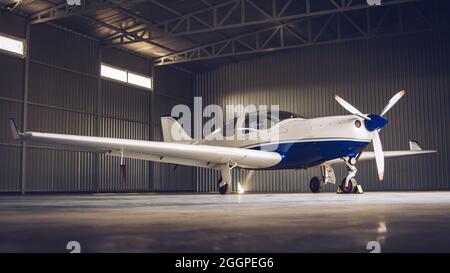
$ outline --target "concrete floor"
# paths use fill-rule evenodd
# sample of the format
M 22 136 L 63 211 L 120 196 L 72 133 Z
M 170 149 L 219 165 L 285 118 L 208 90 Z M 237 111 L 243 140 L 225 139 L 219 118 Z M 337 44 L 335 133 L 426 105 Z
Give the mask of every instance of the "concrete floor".
M 369 241 L 379 241 L 382 252 L 450 252 L 450 192 L 417 192 L 413 193 L 366 193 L 362 195 L 338 195 L 333 193 L 311 194 L 252 194 L 219 196 L 215 194 L 112 194 L 0 196 L 0 252 L 66 252 L 67 241 L 80 241 L 82 252 L 368 252 L 365 247 Z

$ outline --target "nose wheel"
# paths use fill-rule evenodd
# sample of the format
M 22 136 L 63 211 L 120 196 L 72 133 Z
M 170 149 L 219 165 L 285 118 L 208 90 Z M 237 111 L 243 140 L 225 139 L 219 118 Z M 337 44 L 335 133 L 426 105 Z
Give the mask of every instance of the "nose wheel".
M 342 180 L 340 187 L 339 187 L 337 192 L 340 193 L 362 193 L 362 189 L 360 185 L 359 186 L 355 178 L 355 176 L 357 171 L 356 164 L 357 158 L 353 157 L 349 158 L 349 157 L 346 158 L 344 158 L 345 163 L 347 167 L 347 173 L 348 173 L 347 177 Z
M 341 186 L 340 186 L 343 193 L 353 193 L 358 185 L 356 180 L 355 178 L 351 178 L 349 182 L 347 184 L 346 181 L 348 179 L 344 178 L 341 183 Z

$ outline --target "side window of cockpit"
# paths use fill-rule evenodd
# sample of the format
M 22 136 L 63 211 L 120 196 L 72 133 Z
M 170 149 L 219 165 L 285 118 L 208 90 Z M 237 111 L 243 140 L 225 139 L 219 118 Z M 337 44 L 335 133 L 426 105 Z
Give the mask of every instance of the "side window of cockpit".
M 246 114 L 244 121 L 243 127 L 241 128 L 241 132 L 246 133 L 246 134 L 251 132 L 256 131 L 263 129 L 265 129 L 264 124 L 264 120 L 268 118 L 264 116 L 262 116 L 256 112 L 252 113 Z
M 268 129 L 272 126 L 273 126 L 274 122 L 272 121 L 270 113 L 260 112 L 255 113 L 247 114 L 245 118 L 243 131 L 244 133 L 248 133 L 253 131 L 264 130 Z
M 225 129 L 223 133 L 224 136 L 229 137 L 234 135 L 235 134 L 237 119 L 239 118 L 235 118 L 232 120 L 228 121 L 224 127 Z

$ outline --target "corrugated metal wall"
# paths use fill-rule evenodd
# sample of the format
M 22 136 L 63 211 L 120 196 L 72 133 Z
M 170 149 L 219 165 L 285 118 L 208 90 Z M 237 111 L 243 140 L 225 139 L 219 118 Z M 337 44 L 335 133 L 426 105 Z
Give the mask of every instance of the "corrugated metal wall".
M 154 115 L 155 129 L 154 133 L 156 141 L 163 141 L 161 125 L 159 116 L 170 115 L 173 106 L 180 104 L 188 105 L 191 108 L 193 101 L 193 75 L 170 67 L 156 67 L 154 73 L 155 83 L 154 94 L 155 108 Z M 154 191 L 195 191 L 195 185 L 193 177 L 194 171 L 193 167 L 181 166 L 176 166 L 171 164 L 155 163 L 154 184 Z
M 437 149 L 439 154 L 421 157 L 397 159 L 387 159 L 385 180 L 382 184 L 377 181 L 375 162 L 361 162 L 358 166 L 358 179 L 366 190 L 437 190 L 450 189 L 449 171 L 450 161 L 448 143 L 450 136 L 449 118 L 450 114 L 450 33 L 446 31 L 325 45 L 276 53 L 256 59 L 234 64 L 196 76 L 194 89 L 195 95 L 203 97 L 204 104 L 279 104 L 281 109 L 298 113 L 310 117 L 347 114 L 334 100 L 334 95 L 338 94 L 365 112 L 379 113 L 393 94 L 402 89 L 407 89 L 407 96 L 392 109 L 387 116 L 391 123 L 381 132 L 384 150 L 408 149 L 408 140 L 415 139 L 426 149 Z M 247 190 L 258 192 L 309 192 L 309 178 L 320 173 L 318 168 L 313 168 L 306 171 L 299 170 L 277 171 L 249 171 L 238 170 L 234 172 L 234 179 L 244 184 Z M 196 169 L 197 191 L 214 191 L 218 174 L 213 170 Z M 335 168 L 339 180 L 344 177 L 344 166 Z M 328 185 L 327 190 L 335 190 L 334 186 Z
M 159 118 L 155 128 L 152 124 L 152 111 L 166 112 L 171 110 L 171 105 L 188 101 L 192 96 L 192 75 L 168 68 L 157 70 L 156 74 L 162 77 L 155 81 L 159 90 L 155 95 L 150 91 L 110 80 L 99 79 L 99 61 L 145 75 L 152 75 L 151 61 L 114 49 L 99 49 L 97 42 L 45 24 L 31 26 L 27 129 L 36 131 L 149 140 L 160 134 Z M 25 191 L 66 192 L 95 192 L 171 190 L 192 190 L 192 168 L 179 168 L 174 172 L 167 166 L 156 166 L 146 161 L 127 159 L 127 182 L 121 181 L 119 170 L 120 159 L 87 152 L 32 145 L 28 145 L 26 150 L 25 177 L 26 182 Z M 12 139 L 9 126 L 8 117 L 15 117 L 19 127 L 23 129 L 22 122 L 25 60 L 0 53 L 0 120 L 0 192 L 21 192 L 21 159 L 22 145 Z M 25 38 L 25 26 L 23 18 L 10 15 L 0 15 L 0 32 L 18 37 Z M 154 175 L 161 181 L 170 181 L 166 184 L 162 182 L 153 183 Z M 154 95 L 156 108 L 152 109 L 151 99 Z M 181 183 L 182 179 L 188 180 L 188 183 Z
M 15 192 L 20 191 L 21 155 L 21 145 L 12 140 L 9 122 L 8 118 L 11 116 L 16 117 L 18 126 L 22 126 L 22 110 L 24 63 L 22 59 L 4 54 L 0 54 L 0 139 L 0 192 Z M 18 16 L 12 16 L 0 15 L 0 32 L 20 38 L 25 38 L 25 24 Z M 11 24 L 15 27 L 6 27 Z

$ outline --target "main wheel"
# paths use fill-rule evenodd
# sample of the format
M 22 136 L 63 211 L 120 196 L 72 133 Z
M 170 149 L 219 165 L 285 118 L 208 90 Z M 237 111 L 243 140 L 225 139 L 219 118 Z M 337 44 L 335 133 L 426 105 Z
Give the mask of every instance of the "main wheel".
M 319 193 L 322 187 L 322 184 L 320 180 L 317 176 L 314 176 L 310 181 L 310 188 L 311 192 L 315 193 Z
M 222 186 L 219 186 L 222 181 L 222 177 L 220 177 L 217 183 L 218 187 L 218 192 L 222 195 L 226 194 L 228 191 L 228 183 Z
M 341 183 L 341 188 L 344 193 L 353 193 L 357 184 L 356 180 L 355 178 L 351 178 L 349 182 L 347 188 L 345 185 L 346 178 L 344 178 Z

